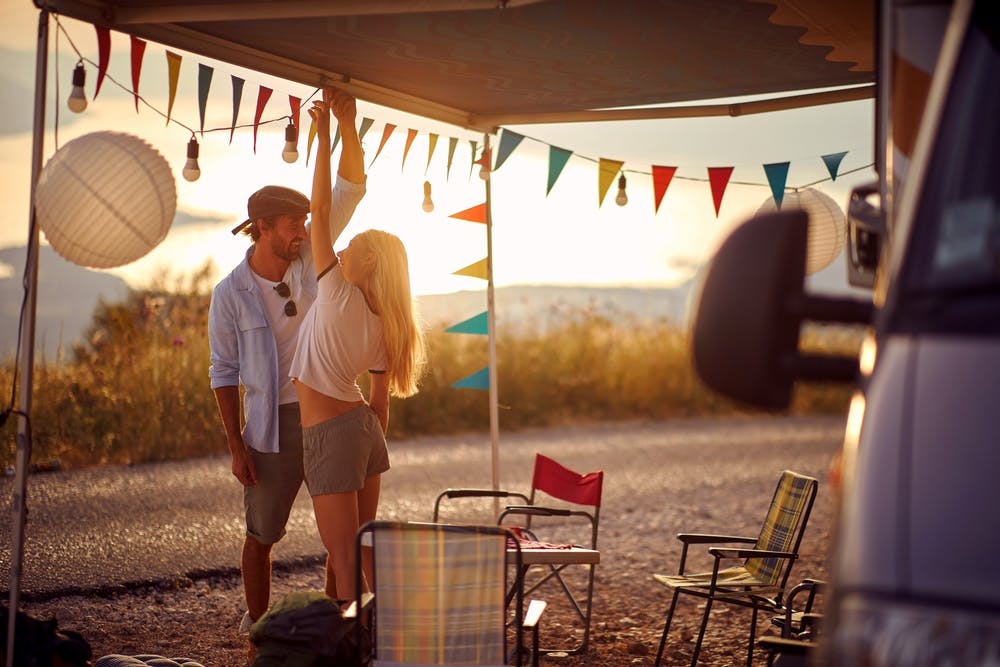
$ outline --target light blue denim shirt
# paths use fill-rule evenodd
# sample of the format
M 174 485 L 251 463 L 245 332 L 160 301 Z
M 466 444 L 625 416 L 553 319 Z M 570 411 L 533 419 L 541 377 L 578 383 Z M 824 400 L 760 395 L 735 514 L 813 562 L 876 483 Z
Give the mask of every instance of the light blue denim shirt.
M 278 395 L 279 387 L 277 346 L 265 310 L 264 304 L 248 261 L 255 248 L 251 246 L 242 262 L 214 287 L 208 318 L 210 361 L 209 375 L 212 389 L 243 384 L 245 391 L 243 405 L 244 419 L 243 438 L 246 445 L 261 452 L 272 453 L 278 451 Z M 365 184 L 355 184 L 339 177 L 333 190 L 330 218 L 331 235 L 336 240 L 346 226 L 365 191 Z M 317 287 L 316 270 L 312 260 L 310 244 L 306 242 L 300 245 L 300 257 L 291 263 L 289 270 L 302 286 L 302 298 L 297 300 L 298 308 L 305 312 L 315 300 Z

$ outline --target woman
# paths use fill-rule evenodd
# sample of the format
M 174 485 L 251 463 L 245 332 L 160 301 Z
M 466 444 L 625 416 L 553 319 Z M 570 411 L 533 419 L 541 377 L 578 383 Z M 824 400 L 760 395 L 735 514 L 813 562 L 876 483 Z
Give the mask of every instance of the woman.
M 301 407 L 305 477 L 311 495 L 320 536 L 328 553 L 326 592 L 332 599 L 355 599 L 354 539 L 360 525 L 375 518 L 380 490 L 380 475 L 390 468 L 385 439 L 388 424 L 389 394 L 405 398 L 415 393 L 424 358 L 423 338 L 413 313 L 406 251 L 397 236 L 373 229 L 357 235 L 343 251 L 335 255 L 329 225 L 315 223 L 329 219 L 331 197 L 330 138 L 330 110 L 338 119 L 344 151 L 338 172 L 340 178 L 357 183 L 364 181 L 363 154 L 355 125 L 356 107 L 354 98 L 342 91 L 324 90 L 323 102 L 315 102 L 309 113 L 316 125 L 318 145 L 312 192 L 310 240 L 318 277 L 317 299 L 303 319 L 291 371 Z M 365 372 L 372 374 L 367 402 L 356 377 Z M 365 574 L 370 581 L 370 557 L 365 557 Z

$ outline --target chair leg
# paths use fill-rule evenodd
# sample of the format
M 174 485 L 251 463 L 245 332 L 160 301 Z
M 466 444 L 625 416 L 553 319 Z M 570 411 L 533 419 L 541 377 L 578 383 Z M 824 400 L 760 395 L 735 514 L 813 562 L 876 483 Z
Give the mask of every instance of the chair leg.
M 691 663 L 691 667 L 695 667 L 700 651 L 701 646 L 708 621 L 712 603 L 712 597 L 707 597 L 705 605 L 705 610 L 694 651 Z
M 663 631 L 659 645 L 654 667 L 658 667 L 660 665 L 673 615 L 678 597 L 679 593 L 675 588 L 671 603 L 667 614 Z
M 752 606 L 752 613 L 749 635 L 749 639 L 747 655 L 747 667 L 752 667 L 754 647 L 756 626 L 758 611 L 757 606 Z

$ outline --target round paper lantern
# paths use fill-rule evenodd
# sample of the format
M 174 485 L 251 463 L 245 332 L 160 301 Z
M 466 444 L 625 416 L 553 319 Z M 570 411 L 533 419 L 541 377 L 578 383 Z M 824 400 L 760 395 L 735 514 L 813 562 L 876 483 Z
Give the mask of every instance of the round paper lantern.
M 812 274 L 828 266 L 841 253 L 846 241 L 846 219 L 843 210 L 832 198 L 820 191 L 812 188 L 803 189 L 784 193 L 781 210 L 805 209 L 809 216 L 809 223 L 807 243 L 806 275 Z M 772 196 L 758 209 L 757 215 L 777 210 Z
M 51 157 L 41 172 L 35 194 L 35 205 L 38 222 L 51 246 L 65 259 L 78 265 L 97 268 L 117 267 L 139 259 L 161 242 L 168 232 L 176 211 L 176 190 L 172 172 L 165 158 L 152 146 L 140 138 L 126 133 L 103 131 L 84 135 L 65 144 Z

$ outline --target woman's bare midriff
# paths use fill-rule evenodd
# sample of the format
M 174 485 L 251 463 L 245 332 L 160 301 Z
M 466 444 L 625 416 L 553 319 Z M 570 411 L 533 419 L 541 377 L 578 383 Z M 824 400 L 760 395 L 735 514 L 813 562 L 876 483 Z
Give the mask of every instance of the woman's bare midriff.
M 302 427 L 307 428 L 346 413 L 364 404 L 364 401 L 345 401 L 322 393 L 297 380 L 293 380 L 295 385 L 299 401 Z

